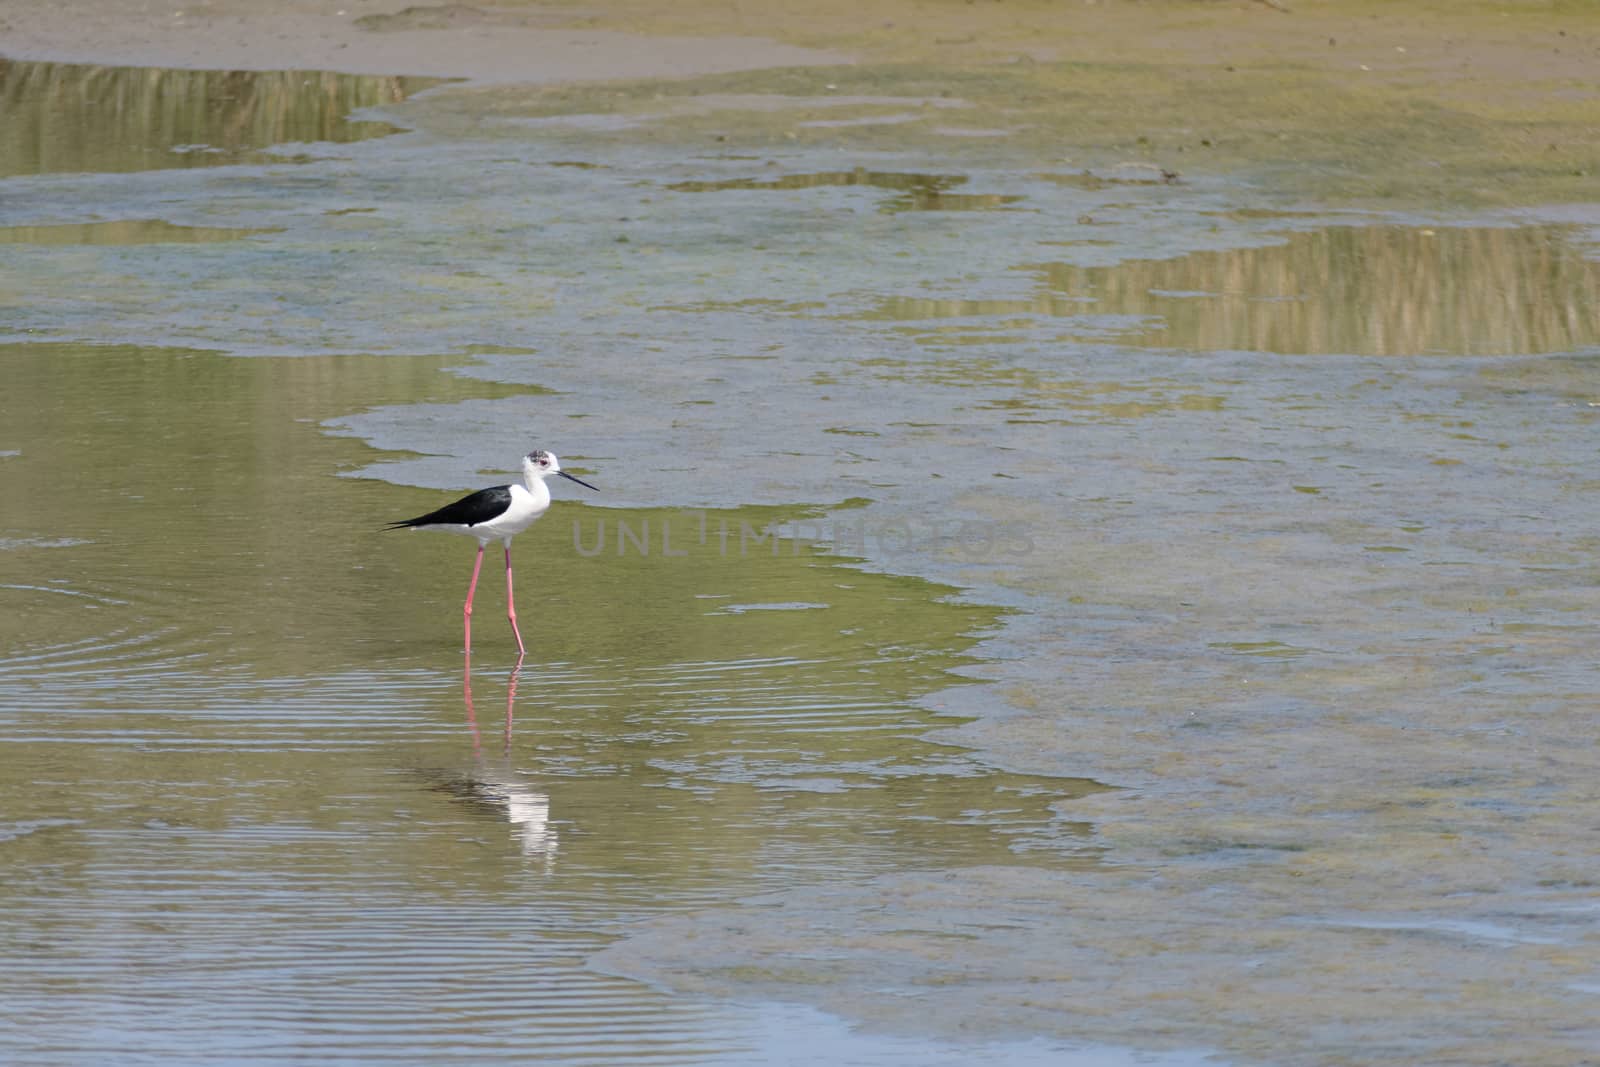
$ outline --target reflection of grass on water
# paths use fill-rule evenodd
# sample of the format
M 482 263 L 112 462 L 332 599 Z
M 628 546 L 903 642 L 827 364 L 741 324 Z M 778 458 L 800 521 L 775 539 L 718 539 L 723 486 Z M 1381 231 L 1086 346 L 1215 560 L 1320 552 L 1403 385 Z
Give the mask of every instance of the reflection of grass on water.
M 1058 263 L 1030 265 L 1038 280 L 1035 294 L 1025 299 L 973 299 L 890 296 L 859 317 L 889 321 L 972 320 L 969 329 L 1000 315 L 1079 319 L 1084 331 L 1105 318 L 1120 317 L 1119 342 L 1177 349 L 1266 351 L 1293 354 L 1423 355 L 1428 354 L 1510 355 L 1566 351 L 1600 342 L 1600 264 L 1586 258 L 1574 242 L 1574 228 L 1558 226 L 1437 228 L 1340 226 L 1286 235 L 1280 244 L 1194 253 L 1171 259 L 1126 261 L 1106 268 Z
M 274 229 L 211 227 L 178 225 L 157 219 L 125 219 L 104 222 L 5 227 L 0 227 L 0 243 L 51 245 L 91 245 L 196 244 L 235 240 L 279 231 Z
M 1056 264 L 1040 267 L 1046 291 L 1094 299 L 1094 313 L 1161 315 L 1165 326 L 1148 338 L 1161 347 L 1381 355 L 1536 353 L 1567 350 L 1600 341 L 1600 265 L 1584 258 L 1572 241 L 1572 229 L 1553 226 L 1427 229 L 1386 227 L 1337 227 L 1288 235 L 1281 244 L 1240 250 L 1196 252 L 1176 259 L 1133 261 L 1105 269 Z M 1159 296 L 1160 291 L 1201 295 Z
M 107 172 L 203 166 L 237 162 L 242 154 L 283 143 L 362 140 L 395 132 L 387 123 L 349 121 L 348 114 L 359 108 L 396 103 L 435 82 L 426 79 L 362 76 L 306 71 L 243 72 L 174 70 L 0 60 L 0 175 L 80 171 Z

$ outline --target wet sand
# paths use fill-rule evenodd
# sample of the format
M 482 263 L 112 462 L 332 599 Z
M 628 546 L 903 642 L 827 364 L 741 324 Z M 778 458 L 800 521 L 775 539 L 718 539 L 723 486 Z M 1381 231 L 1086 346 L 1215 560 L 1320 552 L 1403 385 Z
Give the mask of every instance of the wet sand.
M 566 12 L 447 4 L 413 6 L 364 0 L 295 0 L 266 4 L 227 0 L 154 4 L 136 0 L 88 1 L 49 6 L 8 3 L 0 7 L 6 30 L 0 52 L 9 58 L 118 65 L 263 71 L 293 69 L 381 75 L 406 75 L 531 84 L 624 78 L 667 78 L 767 67 L 846 63 L 844 54 L 730 34 L 649 36 L 584 25 Z
M 1324 0 L 1049 4 L 927 4 L 906 0 L 788 5 L 776 2 L 664 4 L 625 0 L 581 4 L 405 4 L 400 0 L 169 0 L 72 0 L 50 5 L 0 0 L 0 54 L 16 59 L 230 70 L 314 70 L 466 79 L 477 85 L 564 86 L 611 83 L 618 90 L 540 99 L 542 108 L 613 109 L 668 96 L 708 98 L 744 83 L 717 82 L 743 71 L 791 72 L 792 90 L 812 99 L 844 94 L 932 97 L 971 109 L 941 130 L 954 151 L 1010 147 L 1043 160 L 1089 164 L 1131 160 L 1173 173 L 1232 173 L 1328 201 L 1478 206 L 1590 199 L 1600 136 L 1592 117 L 1599 103 L 1600 28 L 1581 5 L 1469 2 L 1424 6 Z M 721 138 L 795 136 L 724 101 Z M 841 114 L 829 133 L 847 140 L 856 121 L 879 133 L 881 120 Z M 779 89 L 769 76 L 756 87 L 767 95 Z
M 921 4 L 908 0 L 879 0 L 866 4 L 701 3 L 669 4 L 607 0 L 592 3 L 408 4 L 401 0 L 165 0 L 68 0 L 48 5 L 3 0 L 3 55 L 17 59 L 242 70 L 311 69 L 524 82 L 687 76 L 729 70 L 866 61 L 936 59 L 952 66 L 979 60 L 1050 62 L 1139 58 L 1237 73 L 1256 64 L 1294 64 L 1396 86 L 1428 76 L 1452 83 L 1461 95 L 1493 94 L 1567 78 L 1575 82 L 1567 100 L 1595 99 L 1592 73 L 1600 55 L 1600 28 L 1578 8 L 1525 2 L 1413 5 L 1245 0 L 1173 3 L 1088 2 L 1080 5 Z

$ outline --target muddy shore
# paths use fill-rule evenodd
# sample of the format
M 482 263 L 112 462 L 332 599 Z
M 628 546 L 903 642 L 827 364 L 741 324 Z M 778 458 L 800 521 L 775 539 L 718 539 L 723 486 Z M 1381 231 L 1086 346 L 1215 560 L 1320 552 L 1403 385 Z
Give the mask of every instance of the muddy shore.
M 1259 0 L 1059 4 L 935 4 L 890 0 L 866 4 L 656 4 L 627 0 L 583 4 L 407 5 L 401 0 L 205 0 L 71 0 L 50 6 L 0 0 L 0 54 L 15 59 L 211 69 L 300 69 L 467 79 L 480 94 L 495 86 L 545 86 L 543 91 L 518 90 L 517 109 L 533 115 L 660 110 L 659 99 L 720 94 L 718 138 L 767 140 L 793 135 L 765 109 L 745 106 L 751 94 L 910 96 L 951 100 L 964 111 L 940 132 L 955 150 L 1010 150 L 1057 162 L 1141 162 L 1174 172 L 1235 172 L 1325 200 L 1475 206 L 1591 199 L 1600 139 L 1594 116 L 1600 101 L 1600 25 L 1584 3 L 1405 4 Z M 922 133 L 865 121 L 809 133 L 863 148 Z M 464 105 L 504 108 L 504 97 Z M 696 139 L 705 133 L 689 122 L 681 132 Z

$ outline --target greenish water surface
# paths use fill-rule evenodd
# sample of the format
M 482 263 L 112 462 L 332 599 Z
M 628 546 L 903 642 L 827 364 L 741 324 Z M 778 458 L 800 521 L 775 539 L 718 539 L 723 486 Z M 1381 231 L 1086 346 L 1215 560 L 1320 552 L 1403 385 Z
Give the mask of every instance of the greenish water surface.
M 1007 774 L 921 736 L 942 720 L 918 701 L 949 684 L 965 650 L 997 617 L 921 580 L 877 575 L 768 541 L 747 552 L 685 538 L 666 568 L 641 555 L 581 556 L 558 518 L 521 539 L 521 615 L 531 657 L 516 670 L 492 574 L 479 594 L 476 671 L 463 670 L 459 607 L 471 553 L 467 541 L 380 531 L 382 519 L 422 508 L 434 496 L 336 477 L 369 450 L 316 430 L 328 413 L 399 399 L 447 402 L 522 394 L 442 372 L 445 359 L 356 356 L 241 360 L 195 351 L 41 345 L 4 349 L 7 499 L 0 552 L 4 833 L 5 1048 L 28 1061 L 70 1062 L 122 1048 L 189 1062 L 235 1061 L 250 1044 L 260 1057 L 371 1055 L 454 1063 L 468 1056 L 646 1057 L 684 1063 L 739 1054 L 741 1023 L 583 967 L 628 921 L 790 884 L 956 861 L 1096 863 L 1084 830 L 1050 806 L 1100 785 Z M 600 528 L 663 529 L 666 513 L 620 512 L 594 518 L 582 539 L 591 549 Z M 710 525 L 764 532 L 777 514 L 749 509 L 709 516 Z

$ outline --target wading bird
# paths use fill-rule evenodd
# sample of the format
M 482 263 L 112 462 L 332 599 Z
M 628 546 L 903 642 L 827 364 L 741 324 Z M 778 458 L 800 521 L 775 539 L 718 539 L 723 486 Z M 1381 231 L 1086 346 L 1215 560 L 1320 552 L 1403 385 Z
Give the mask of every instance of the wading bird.
M 557 475 L 598 492 L 597 488 L 561 470 L 557 457 L 548 451 L 536 450 L 522 458 L 523 484 L 512 484 L 482 489 L 425 515 L 388 524 L 389 529 L 431 529 L 460 534 L 477 539 L 479 547 L 463 612 L 466 652 L 470 657 L 472 604 L 486 545 L 497 539 L 505 545 L 507 612 L 521 655 L 525 655 L 525 647 L 518 628 L 514 600 L 510 548 L 512 538 L 532 525 L 549 507 L 552 499 L 544 480 L 551 475 Z

